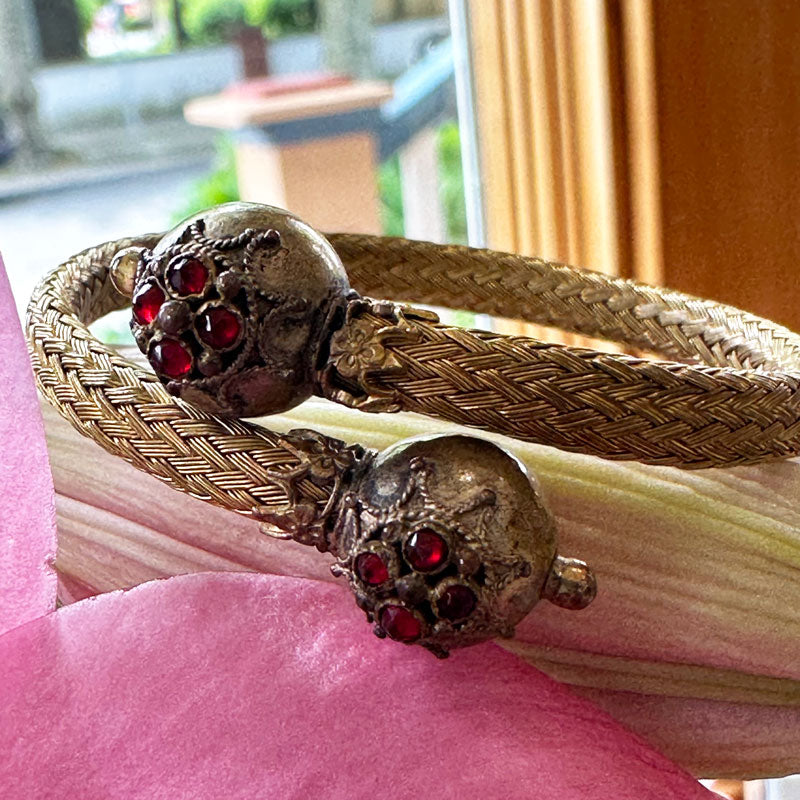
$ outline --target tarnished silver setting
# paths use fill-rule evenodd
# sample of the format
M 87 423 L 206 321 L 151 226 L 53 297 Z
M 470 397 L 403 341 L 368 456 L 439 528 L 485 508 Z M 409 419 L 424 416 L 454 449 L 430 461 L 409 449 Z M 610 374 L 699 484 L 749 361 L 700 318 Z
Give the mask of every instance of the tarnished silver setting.
M 518 460 L 491 442 L 464 435 L 440 435 L 406 440 L 375 457 L 349 492 L 333 533 L 331 548 L 338 557 L 335 572 L 348 578 L 359 604 L 380 635 L 392 634 L 381 622 L 381 610 L 388 605 L 401 606 L 422 621 L 419 635 L 410 640 L 444 657 L 451 649 L 497 637 L 512 637 L 517 623 L 526 616 L 542 596 L 569 607 L 585 607 L 597 591 L 590 569 L 578 561 L 564 584 L 557 556 L 555 524 L 540 497 L 536 484 Z M 397 578 L 375 587 L 363 583 L 354 567 L 360 553 L 374 550 L 376 542 L 393 552 L 391 571 Z M 419 530 L 440 539 L 447 553 L 429 569 L 414 567 L 408 553 L 409 543 Z M 475 607 L 461 618 L 448 619 L 438 609 L 443 593 L 457 586 L 465 598 L 474 593 Z M 577 563 L 584 569 L 579 581 Z
M 134 316 L 131 325 L 135 339 L 170 392 L 210 412 L 222 416 L 247 417 L 283 411 L 307 399 L 316 388 L 319 363 L 325 360 L 331 332 L 342 324 L 348 299 L 352 296 L 344 268 L 329 242 L 312 228 L 286 212 L 266 206 L 247 203 L 226 204 L 194 216 L 164 236 L 152 250 L 128 249 L 117 254 L 110 269 L 117 290 L 133 298 L 148 282 L 162 291 L 165 300 L 154 319 L 144 323 Z M 204 339 L 197 327 L 205 311 L 221 308 L 236 317 L 239 332 L 230 340 L 218 344 Z M 152 345 L 166 337 L 179 342 L 191 354 L 191 366 L 184 374 L 172 375 L 152 354 Z M 202 284 L 184 292 L 174 286 L 173 275 L 187 260 L 201 263 L 205 272 Z
M 268 473 L 271 481 L 285 490 L 287 504 L 252 509 L 265 532 L 333 553 L 333 573 L 347 578 L 357 601 L 379 636 L 422 645 L 441 658 L 455 648 L 497 637 L 512 637 L 516 625 L 543 597 L 565 608 L 583 608 L 594 598 L 596 587 L 592 571 L 582 562 L 556 556 L 555 523 L 542 502 L 536 483 L 517 459 L 490 442 L 470 436 L 444 435 L 409 439 L 379 454 L 302 429 L 281 436 L 280 445 L 297 457 L 298 467 Z M 364 411 L 396 411 L 400 407 L 393 391 L 379 387 L 374 375 L 400 374 L 405 370 L 391 350 L 397 343 L 417 342 L 419 322 L 437 322 L 435 313 L 362 297 L 350 290 L 343 266 L 323 236 L 285 211 L 238 202 L 204 212 L 175 228 L 151 250 L 127 249 L 118 253 L 110 269 L 116 288 L 134 299 L 133 333 L 169 391 L 213 414 L 239 417 L 279 412 L 300 403 L 314 392 Z M 210 315 L 219 312 L 228 328 L 216 336 Z M 153 286 L 156 300 L 145 309 L 136 299 Z M 312 503 L 300 483 L 312 484 L 322 499 Z M 177 378 L 164 366 L 170 357 L 184 372 Z
M 543 502 L 535 480 L 515 457 L 491 442 L 465 435 L 440 435 L 407 439 L 379 454 L 328 440 L 310 431 L 291 431 L 284 440 L 303 460 L 298 470 L 272 476 L 283 483 L 290 501 L 282 512 L 254 509 L 266 532 L 332 552 L 336 559 L 332 572 L 348 579 L 357 603 L 374 626 L 375 634 L 422 645 L 441 658 L 451 650 L 497 637 L 512 637 L 516 626 L 542 598 L 568 609 L 585 608 L 597 594 L 593 571 L 582 562 L 557 556 L 555 523 Z M 422 531 L 440 537 L 447 553 L 431 569 L 414 568 L 408 550 L 414 534 Z M 292 503 L 298 481 L 310 480 L 331 493 L 323 511 Z M 403 637 L 382 622 L 385 609 L 416 619 L 419 634 Z M 358 571 L 359 556 L 377 555 L 385 568 L 385 578 L 372 585 Z M 474 607 L 460 617 L 450 602 L 442 611 L 446 593 L 454 591 L 464 599 L 474 595 Z

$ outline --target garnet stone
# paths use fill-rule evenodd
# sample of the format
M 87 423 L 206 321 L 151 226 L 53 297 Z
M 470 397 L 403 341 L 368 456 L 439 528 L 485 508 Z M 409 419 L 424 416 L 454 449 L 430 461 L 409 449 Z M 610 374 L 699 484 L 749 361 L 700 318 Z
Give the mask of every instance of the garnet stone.
M 234 344 L 238 338 L 241 330 L 240 320 L 237 315 L 223 307 L 218 306 L 205 309 L 197 318 L 197 328 L 199 337 L 208 345 L 216 349 L 224 349 Z
M 440 535 L 429 529 L 423 528 L 413 533 L 407 541 L 404 550 L 406 559 L 413 568 L 420 572 L 433 572 L 442 566 L 448 558 L 448 547 L 445 541 Z
M 156 371 L 171 378 L 179 378 L 185 376 L 192 368 L 192 357 L 188 350 L 178 341 L 174 339 L 164 338 L 153 345 L 150 351 L 150 361 Z
M 133 315 L 137 323 L 144 325 L 153 321 L 157 315 L 159 310 L 165 299 L 163 291 L 156 283 L 149 281 L 141 286 L 135 293 L 132 300 Z
M 388 568 L 381 557 L 374 553 L 362 553 L 356 558 L 355 567 L 357 573 L 360 579 L 366 584 L 372 586 L 377 586 L 386 582 L 389 578 Z
M 200 260 L 193 258 L 186 258 L 174 264 L 169 268 L 168 279 L 170 286 L 179 294 L 183 296 L 203 293 L 208 279 L 208 271 L 206 267 Z
M 403 642 L 412 642 L 418 639 L 422 632 L 421 623 L 413 613 L 402 606 L 388 605 L 381 610 L 379 624 L 391 639 Z
M 477 599 L 473 591 L 466 586 L 455 584 L 446 588 L 437 601 L 437 609 L 439 617 L 452 621 L 457 621 L 465 618 L 471 614 L 477 604 Z

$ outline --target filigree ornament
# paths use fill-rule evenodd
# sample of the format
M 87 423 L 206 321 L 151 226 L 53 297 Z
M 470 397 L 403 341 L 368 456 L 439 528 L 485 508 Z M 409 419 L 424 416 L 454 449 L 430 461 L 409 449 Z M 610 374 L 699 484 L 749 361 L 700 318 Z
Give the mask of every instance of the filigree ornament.
M 131 325 L 135 339 L 168 390 L 211 413 L 224 416 L 254 416 L 286 410 L 308 398 L 316 387 L 316 369 L 336 320 L 340 319 L 351 291 L 341 261 L 325 239 L 291 215 L 277 209 L 242 202 L 204 212 L 168 233 L 152 250 L 121 251 L 114 260 L 112 275 L 119 291 L 132 294 L 133 315 Z
M 262 522 L 261 530 L 271 536 L 313 546 L 323 552 L 328 550 L 332 516 L 336 511 L 343 483 L 352 483 L 357 469 L 362 468 L 371 459 L 371 453 L 359 445 L 349 446 L 339 440 L 329 438 L 309 429 L 295 429 L 280 437 L 277 444 L 294 454 L 298 464 L 290 470 L 267 470 L 268 477 L 283 490 L 286 496 L 286 503 L 281 507 L 260 506 L 253 509 L 252 516 Z M 317 504 L 298 501 L 298 484 L 305 479 L 324 490 L 324 500 Z
M 365 298 L 355 298 L 348 303 L 344 324 L 331 338 L 329 358 L 319 377 L 323 396 L 350 407 L 372 412 L 396 412 L 401 408 L 394 392 L 381 385 L 380 380 L 390 376 L 402 375 L 405 368 L 385 344 L 418 339 L 417 331 L 413 326 L 413 320 L 439 321 L 437 315 L 431 312 L 384 301 L 375 301 Z

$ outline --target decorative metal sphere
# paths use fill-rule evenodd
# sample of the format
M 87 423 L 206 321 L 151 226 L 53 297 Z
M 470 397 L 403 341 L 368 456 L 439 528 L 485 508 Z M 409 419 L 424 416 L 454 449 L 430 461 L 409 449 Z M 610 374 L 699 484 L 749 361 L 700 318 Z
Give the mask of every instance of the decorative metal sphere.
M 489 441 L 462 435 L 437 435 L 406 440 L 379 454 L 344 500 L 332 545 L 339 559 L 333 571 L 347 576 L 360 606 L 375 625 L 375 633 L 407 643 L 419 643 L 443 657 L 453 648 L 497 637 L 512 637 L 515 625 L 527 615 L 542 596 L 568 608 L 583 608 L 597 593 L 593 573 L 584 563 L 556 556 L 555 523 L 542 501 L 535 481 L 515 457 Z
M 131 325 L 136 341 L 169 391 L 214 414 L 244 417 L 280 412 L 299 404 L 312 394 L 314 372 L 333 320 L 341 314 L 350 290 L 345 270 L 329 242 L 309 226 L 283 210 L 252 203 L 231 203 L 203 212 L 182 223 L 162 238 L 153 250 L 121 251 L 112 264 L 112 277 L 120 290 L 132 294 L 133 317 Z M 133 281 L 130 267 L 135 258 L 137 264 Z

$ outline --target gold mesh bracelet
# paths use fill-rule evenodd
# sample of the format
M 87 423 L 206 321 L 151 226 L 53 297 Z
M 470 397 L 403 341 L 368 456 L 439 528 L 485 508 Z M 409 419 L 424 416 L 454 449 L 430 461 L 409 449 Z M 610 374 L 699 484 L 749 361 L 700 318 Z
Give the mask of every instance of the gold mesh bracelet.
M 547 325 L 659 353 L 673 360 L 657 361 L 542 342 L 530 338 L 463 329 L 421 320 L 410 321 L 417 338 L 388 343 L 387 349 L 400 368 L 396 372 L 375 370 L 369 374 L 375 389 L 392 397 L 397 407 L 501 433 L 515 438 L 612 459 L 689 468 L 726 467 L 797 455 L 800 451 L 800 337 L 790 330 L 736 308 L 676 292 L 537 259 L 487 250 L 377 237 L 337 235 L 330 238 L 359 291 L 372 295 L 466 309 Z M 370 318 L 374 330 L 381 324 Z
M 477 249 L 363 235 L 335 234 L 326 239 L 285 212 L 247 203 L 207 211 L 165 235 L 150 235 L 101 244 L 70 258 L 42 281 L 29 304 L 27 330 L 33 368 L 40 391 L 79 431 L 122 458 L 184 492 L 261 521 L 266 532 L 333 552 L 335 573 L 345 576 L 378 635 L 424 646 L 443 657 L 451 648 L 513 633 L 514 626 L 541 597 L 567 608 L 583 608 L 597 591 L 593 575 L 584 563 L 557 555 L 555 527 L 532 479 L 503 450 L 480 439 L 455 435 L 405 442 L 380 455 L 306 430 L 280 434 L 243 420 L 215 415 L 202 408 L 277 410 L 300 401 L 312 391 L 365 410 L 415 411 L 549 445 L 609 458 L 690 468 L 750 464 L 799 453 L 798 336 L 766 320 L 724 305 L 541 260 Z M 431 312 L 389 302 L 413 300 L 435 306 L 450 306 L 541 323 L 646 349 L 692 363 L 649 360 L 444 325 Z M 133 297 L 133 333 L 160 375 L 130 362 L 95 338 L 87 326 L 106 313 L 127 306 Z M 355 292 L 386 297 L 372 301 Z
M 355 289 L 365 295 L 476 311 L 540 323 L 661 353 L 674 361 L 656 361 L 440 324 L 434 315 L 374 301 L 351 301 L 349 321 L 332 335 L 327 371 L 335 379 L 318 381 L 317 392 L 365 409 L 413 411 L 568 450 L 610 458 L 689 468 L 750 464 L 800 453 L 800 400 L 797 395 L 799 336 L 769 321 L 725 305 L 537 259 L 479 249 L 363 235 L 336 234 L 329 237 Z M 38 379 L 50 398 L 70 417 L 77 418 L 71 395 L 83 386 L 98 393 L 115 369 L 123 370 L 130 392 L 141 386 L 158 398 L 160 414 L 176 407 L 149 374 L 128 364 L 92 339 L 83 325 L 128 302 L 108 281 L 107 268 L 114 254 L 126 247 L 153 248 L 160 237 L 155 235 L 95 247 L 63 264 L 40 287 L 29 309 L 29 332 Z

